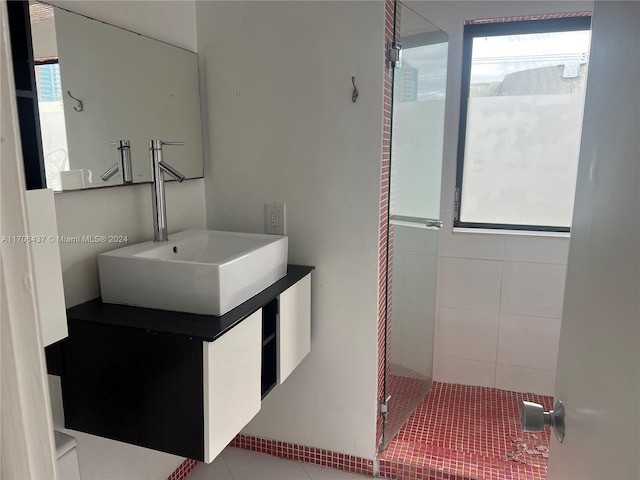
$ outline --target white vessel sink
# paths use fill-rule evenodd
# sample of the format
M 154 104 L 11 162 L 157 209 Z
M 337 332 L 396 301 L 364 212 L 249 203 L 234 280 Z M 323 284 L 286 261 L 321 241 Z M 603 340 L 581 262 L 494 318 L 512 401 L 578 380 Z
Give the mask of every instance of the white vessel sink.
M 189 230 L 168 236 L 168 242 L 159 243 L 150 241 L 117 249 L 99 255 L 99 270 L 102 298 L 104 302 L 202 314 L 223 315 L 286 275 L 287 268 L 288 238 L 284 236 L 201 230 Z

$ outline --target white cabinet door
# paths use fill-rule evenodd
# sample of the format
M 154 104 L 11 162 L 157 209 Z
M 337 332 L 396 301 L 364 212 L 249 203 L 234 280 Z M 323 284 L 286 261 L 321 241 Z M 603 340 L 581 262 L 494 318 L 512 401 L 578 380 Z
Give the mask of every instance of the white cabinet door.
M 204 457 L 206 463 L 210 463 L 258 412 L 261 407 L 261 384 L 262 310 L 259 310 L 213 342 L 203 342 L 204 398 L 205 447 Z
M 27 210 L 28 232 L 32 239 L 44 240 L 30 243 L 33 265 L 37 304 L 43 345 L 47 346 L 68 336 L 66 308 L 63 287 L 61 259 L 59 247 L 57 240 L 58 232 L 53 190 L 48 189 L 26 191 L 26 204 Z
M 311 343 L 311 275 L 309 274 L 301 280 L 281 294 L 279 298 L 279 315 L 277 325 L 277 350 L 278 354 L 277 363 L 278 368 L 277 373 L 278 384 L 282 383 L 301 362 L 310 351 Z
M 640 476 L 639 452 L 640 448 L 640 357 L 639 353 L 640 319 L 639 291 L 640 283 L 639 160 L 640 156 L 638 94 L 640 87 L 640 30 L 640 2 L 601 2 L 594 5 L 592 40 L 574 214 L 571 238 L 557 372 L 556 397 L 564 402 L 566 431 L 563 443 L 558 443 L 552 435 L 548 480 L 591 479 L 637 480 Z

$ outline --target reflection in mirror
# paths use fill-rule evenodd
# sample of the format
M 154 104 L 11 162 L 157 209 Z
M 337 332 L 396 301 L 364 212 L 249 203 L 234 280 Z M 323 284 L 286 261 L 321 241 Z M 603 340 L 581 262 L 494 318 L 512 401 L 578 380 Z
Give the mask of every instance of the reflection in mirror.
M 447 71 L 448 35 L 402 3 L 402 8 L 400 40 L 402 47 L 402 65 L 395 73 L 394 84 L 393 174 L 395 181 L 394 214 L 398 215 L 436 219 L 440 218 L 441 173 L 444 133 L 444 115 Z
M 185 145 L 171 161 L 187 178 L 203 177 L 203 164 L 197 54 L 57 7 L 35 2 L 30 5 L 32 38 L 36 69 L 36 80 L 47 187 L 59 191 L 147 182 L 151 181 L 149 140 L 184 141 Z M 123 149 L 127 141 L 130 148 Z

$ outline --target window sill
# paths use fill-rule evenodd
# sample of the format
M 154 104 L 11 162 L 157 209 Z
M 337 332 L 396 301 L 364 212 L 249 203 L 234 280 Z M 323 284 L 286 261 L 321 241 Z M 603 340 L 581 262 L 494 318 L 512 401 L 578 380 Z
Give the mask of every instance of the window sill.
M 452 232 L 455 234 L 478 234 L 501 235 L 517 236 L 538 237 L 565 238 L 570 238 L 570 232 L 553 232 L 539 231 L 517 230 L 495 229 L 473 228 L 457 227 L 453 227 Z

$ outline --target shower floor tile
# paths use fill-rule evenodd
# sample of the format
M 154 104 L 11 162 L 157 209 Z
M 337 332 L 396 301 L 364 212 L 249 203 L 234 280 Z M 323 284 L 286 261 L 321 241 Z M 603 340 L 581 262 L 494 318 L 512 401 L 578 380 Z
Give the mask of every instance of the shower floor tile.
M 391 408 L 386 420 L 385 437 L 391 439 L 396 436 L 402 427 L 431 388 L 432 383 L 431 379 L 414 371 L 397 364 L 391 363 L 389 366 L 389 373 L 387 387 L 387 393 L 391 399 Z
M 542 404 L 546 410 L 551 410 L 553 402 L 552 397 L 501 390 L 493 388 L 467 386 L 434 382 L 431 390 L 386 449 L 380 456 L 380 476 L 400 480 L 410 479 L 501 480 L 545 480 L 550 434 L 548 429 L 539 433 L 525 433 L 521 431 L 519 420 L 519 404 L 522 399 Z

